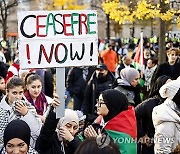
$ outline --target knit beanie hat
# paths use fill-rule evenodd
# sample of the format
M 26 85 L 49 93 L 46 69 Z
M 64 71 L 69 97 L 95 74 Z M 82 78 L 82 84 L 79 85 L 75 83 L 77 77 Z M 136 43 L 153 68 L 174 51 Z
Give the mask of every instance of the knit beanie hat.
M 126 81 L 130 84 L 135 78 L 139 76 L 139 72 L 134 68 L 125 68 L 123 69 L 122 69 L 120 73 L 121 79 L 122 79 Z
M 162 98 L 168 98 L 172 100 L 180 88 L 180 80 L 175 80 L 171 81 L 165 84 L 160 88 L 159 92 Z
M 9 123 L 5 129 L 3 138 L 4 140 L 4 146 L 5 148 L 9 140 L 10 141 L 12 139 L 17 138 L 22 140 L 27 144 L 28 148 L 30 143 L 30 138 L 31 134 L 30 136 L 31 133 L 30 128 L 26 122 L 22 120 L 16 119 L 18 120 L 14 120 Z

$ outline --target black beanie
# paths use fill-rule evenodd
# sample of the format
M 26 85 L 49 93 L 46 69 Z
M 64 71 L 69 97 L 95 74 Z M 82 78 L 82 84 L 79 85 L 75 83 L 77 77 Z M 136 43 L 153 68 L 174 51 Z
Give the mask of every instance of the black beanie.
M 17 120 L 19 119 L 15 120 L 14 120 L 9 123 L 5 129 L 4 134 L 4 138 L 3 136 L 4 142 L 4 146 L 5 148 L 7 144 L 11 139 L 18 138 L 24 141 L 27 145 L 29 148 L 30 140 L 30 133 L 31 133 L 30 129 L 28 125 L 25 121 L 21 120 Z

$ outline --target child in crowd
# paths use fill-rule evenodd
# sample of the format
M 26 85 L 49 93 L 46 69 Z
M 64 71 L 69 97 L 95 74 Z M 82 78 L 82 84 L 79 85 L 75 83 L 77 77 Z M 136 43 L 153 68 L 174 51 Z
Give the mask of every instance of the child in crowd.
M 18 77 L 13 77 L 8 81 L 6 89 L 6 94 L 1 101 L 0 106 L 0 149 L 2 148 L 3 144 L 3 137 L 4 131 L 9 122 L 10 122 L 15 119 L 20 119 L 24 121 L 29 125 L 31 132 L 31 141 L 30 145 L 33 147 L 35 144 L 36 140 L 39 135 L 42 124 L 41 120 L 37 116 L 35 108 L 27 101 L 25 99 L 23 96 L 24 92 L 24 84 L 22 80 Z

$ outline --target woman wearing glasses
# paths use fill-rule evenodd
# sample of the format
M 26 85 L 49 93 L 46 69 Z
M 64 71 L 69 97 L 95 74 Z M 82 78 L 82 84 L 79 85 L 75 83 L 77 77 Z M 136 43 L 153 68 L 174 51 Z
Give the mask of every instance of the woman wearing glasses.
M 119 145 L 119 149 L 121 153 L 134 154 L 138 153 L 137 152 L 137 146 L 135 142 L 135 140 L 137 136 L 137 131 L 135 114 L 134 109 L 132 106 L 128 106 L 128 101 L 125 95 L 119 91 L 114 89 L 110 89 L 102 92 L 99 97 L 96 104 L 97 109 L 97 113 L 101 118 L 97 121 L 100 125 L 100 126 L 97 132 L 92 125 L 88 126 L 85 130 L 84 135 L 87 137 L 96 137 L 98 133 L 106 133 L 113 139 L 115 143 Z

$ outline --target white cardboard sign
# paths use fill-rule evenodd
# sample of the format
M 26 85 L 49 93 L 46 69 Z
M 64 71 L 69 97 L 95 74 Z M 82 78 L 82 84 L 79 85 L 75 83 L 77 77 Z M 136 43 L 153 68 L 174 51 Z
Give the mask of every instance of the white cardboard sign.
M 19 43 L 20 65 L 22 69 L 31 68 L 39 68 L 58 67 L 79 66 L 83 66 L 98 65 L 98 43 L 97 20 L 97 12 L 90 10 L 63 10 L 61 11 L 26 11 L 18 12 L 18 25 Z

